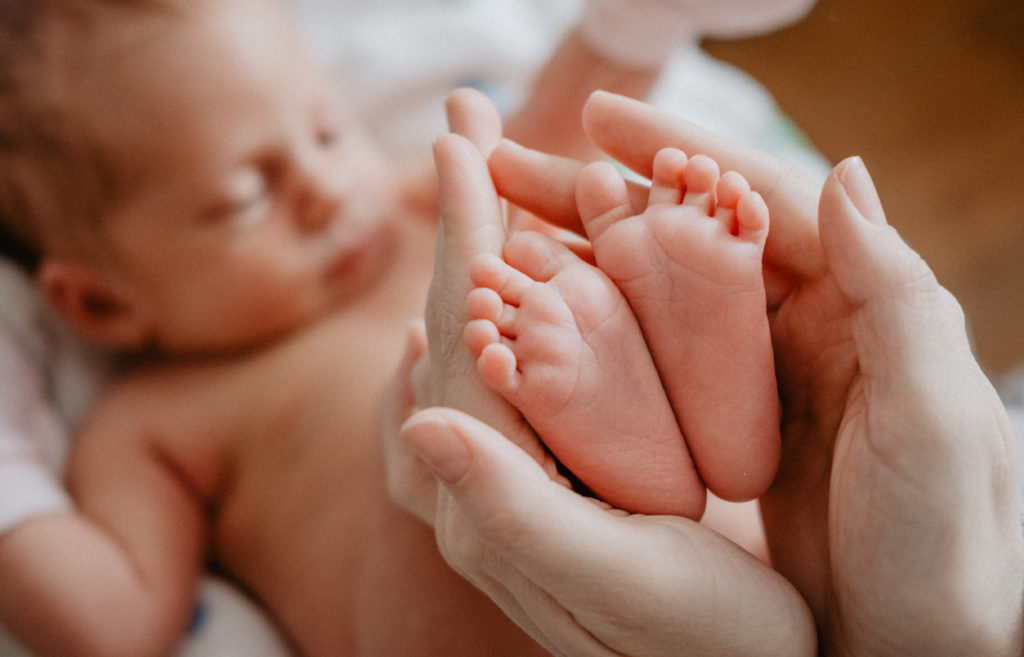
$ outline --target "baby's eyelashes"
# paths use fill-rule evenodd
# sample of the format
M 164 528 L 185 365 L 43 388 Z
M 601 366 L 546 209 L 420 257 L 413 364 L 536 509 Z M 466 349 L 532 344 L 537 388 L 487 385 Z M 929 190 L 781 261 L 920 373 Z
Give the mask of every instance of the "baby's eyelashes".
M 268 214 L 269 205 L 272 197 L 270 183 L 265 174 L 257 168 L 251 168 L 240 172 L 233 177 L 220 201 L 214 203 L 210 211 L 206 213 L 206 218 L 213 223 L 225 222 L 238 223 L 243 225 L 257 223 Z
M 242 225 L 250 225 L 258 223 L 269 215 L 270 202 L 271 198 L 269 189 L 265 186 L 258 191 L 254 193 L 249 197 L 237 202 L 231 209 L 229 213 L 230 219 Z

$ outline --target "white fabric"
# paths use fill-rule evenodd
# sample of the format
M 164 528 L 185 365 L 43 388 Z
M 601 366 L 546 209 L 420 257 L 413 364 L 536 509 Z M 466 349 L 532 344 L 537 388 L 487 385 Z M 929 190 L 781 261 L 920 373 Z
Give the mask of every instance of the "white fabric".
M 695 42 L 698 37 L 696 24 L 686 16 L 676 16 L 679 5 L 675 0 L 589 0 L 580 24 L 580 33 L 590 47 L 612 60 L 633 68 L 656 68 L 665 63 L 678 47 Z
M 662 78 L 652 91 L 649 100 L 653 105 L 669 110 L 715 133 L 772 154 L 797 165 L 819 183 L 823 183 L 832 167 L 831 163 L 819 153 L 798 128 L 780 109 L 771 93 L 747 73 L 727 63 L 714 59 L 696 46 L 676 52 L 665 67 Z
M 1022 503 L 1021 508 L 1022 525 L 1024 525 L 1024 364 L 1002 376 L 997 382 L 997 389 L 1002 399 L 1006 405 L 1010 421 L 1011 429 L 1017 440 L 1018 481 Z
M 1020 405 L 1012 405 L 1007 407 L 1008 414 L 1010 419 L 1011 428 L 1016 439 L 1018 466 L 1018 485 L 1020 494 L 1020 498 L 1022 502 L 1020 512 L 1021 513 L 1022 525 L 1024 525 L 1024 406 Z
M 609 58 L 637 68 L 654 68 L 664 63 L 675 50 L 707 36 L 732 38 L 769 32 L 803 18 L 817 0 L 589 0 L 580 25 L 581 33 L 591 47 Z
M 4 299 L 0 312 L 0 372 L 4 382 L 0 390 L 0 536 L 10 528 L 35 516 L 70 508 L 70 502 L 61 484 L 60 477 L 66 450 L 66 435 L 62 418 L 51 400 L 52 381 L 47 380 L 47 364 L 53 349 L 46 342 L 46 315 L 28 277 L 12 264 L 0 261 L 0 298 Z
M 296 657 L 285 639 L 267 619 L 256 605 L 229 583 L 217 577 L 207 576 L 200 585 L 193 624 L 174 657 Z M 0 657 L 33 657 L 10 636 L 0 630 Z
M 818 0 L 664 0 L 674 6 L 674 15 L 678 20 L 692 22 L 696 33 L 701 37 L 726 38 L 737 38 L 769 33 L 796 22 L 805 17 Z M 625 5 L 637 0 L 621 0 Z
M 212 576 L 207 576 L 201 584 L 193 624 L 174 657 L 295 657 L 288 643 L 275 627 L 265 616 L 263 611 L 229 582 Z
M 285 0 L 317 55 L 326 62 L 346 93 L 346 101 L 364 118 L 379 141 L 393 150 L 416 148 L 428 153 L 432 138 L 446 130 L 442 101 L 449 91 L 460 86 L 473 86 L 487 92 L 503 111 L 510 110 L 524 87 L 577 16 L 581 0 Z

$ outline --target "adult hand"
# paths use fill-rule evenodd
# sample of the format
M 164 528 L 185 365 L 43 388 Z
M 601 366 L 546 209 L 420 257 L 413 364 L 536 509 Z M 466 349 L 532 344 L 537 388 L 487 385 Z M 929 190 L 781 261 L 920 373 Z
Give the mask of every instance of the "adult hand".
M 521 448 L 487 425 L 454 409 L 430 408 L 415 414 L 402 429 L 406 442 L 430 464 L 443 485 L 435 521 L 436 538 L 447 561 L 494 600 L 517 623 L 554 655 L 579 657 L 784 655 L 815 656 L 816 638 L 810 613 L 797 592 L 777 573 L 732 542 L 694 522 L 680 517 L 628 515 L 579 495 L 555 479 Z
M 585 129 L 608 154 L 646 176 L 655 152 L 666 145 L 705 154 L 745 176 L 769 204 L 773 222 L 763 261 L 782 410 L 783 452 L 777 481 L 761 501 L 774 566 L 799 588 L 812 609 L 826 655 L 1021 655 L 1023 648 L 1024 551 L 1018 509 L 1014 447 L 1004 409 L 970 351 L 959 305 L 888 224 L 868 173 L 858 159 L 845 161 L 831 174 L 821 193 L 801 171 L 772 157 L 705 132 L 690 123 L 629 99 L 598 93 L 584 111 Z M 502 195 L 568 226 L 573 225 L 572 164 L 503 144 L 491 157 L 491 169 Z
M 489 103 L 475 93 L 459 92 L 449 102 L 450 125 L 472 139 L 446 134 L 435 145 L 442 204 L 442 225 L 438 243 L 438 260 L 427 316 L 429 356 L 421 361 L 413 378 L 418 405 L 448 405 L 419 411 L 403 427 L 404 442 L 427 463 L 442 485 L 429 486 L 408 460 L 392 452 L 393 495 L 405 506 L 433 524 L 439 545 L 448 562 L 500 605 L 504 611 L 552 654 L 569 656 L 676 655 L 814 655 L 816 641 L 809 611 L 797 592 L 785 579 L 721 535 L 683 518 L 629 516 L 574 493 L 556 473 L 550 458 L 516 412 L 482 385 L 461 336 L 466 320 L 463 302 L 469 287 L 467 263 L 475 252 L 500 252 L 505 238 L 500 207 L 482 153 L 497 142 L 495 131 L 500 129 Z M 455 408 L 486 420 L 486 424 Z

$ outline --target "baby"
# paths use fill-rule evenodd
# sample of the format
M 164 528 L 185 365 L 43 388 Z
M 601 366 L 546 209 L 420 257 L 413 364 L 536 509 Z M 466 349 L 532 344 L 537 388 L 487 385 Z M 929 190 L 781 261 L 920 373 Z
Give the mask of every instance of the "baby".
M 421 316 L 433 264 L 434 220 L 402 207 L 399 181 L 343 109 L 331 83 L 308 57 L 274 4 L 241 0 L 20 5 L 22 28 L 34 34 L 19 74 L 32 81 L 23 111 L 36 113 L 36 132 L 13 133 L 39 147 L 33 158 L 10 143 L 3 217 L 35 267 L 40 290 L 68 323 L 91 340 L 136 356 L 136 361 L 95 407 L 75 444 L 67 479 L 78 509 L 41 514 L 3 534 L 0 544 L 0 618 L 37 655 L 155 655 L 171 653 L 188 621 L 198 574 L 208 561 L 240 581 L 270 610 L 302 655 L 545 654 L 492 604 L 442 562 L 429 529 L 389 501 L 378 446 L 379 398 L 399 362 L 410 320 Z
M 4 535 L 0 548 L 0 618 L 38 655 L 164 655 L 173 649 L 187 621 L 198 573 L 209 561 L 240 581 L 272 612 L 300 652 L 307 655 L 530 655 L 544 652 L 441 560 L 429 530 L 389 501 L 377 442 L 381 431 L 395 428 L 409 408 L 378 409 L 381 394 L 396 367 L 407 374 L 417 349 L 398 368 L 409 322 L 421 315 L 433 267 L 434 220 L 402 205 L 401 182 L 343 109 L 328 79 L 310 60 L 272 4 L 239 0 L 87 2 L 78 5 L 19 6 L 27 24 L 37 20 L 32 62 L 22 74 L 38 82 L 34 110 L 44 117 L 57 106 L 51 133 L 27 134 L 42 146 L 37 157 L 12 160 L 4 218 L 36 269 L 41 291 L 65 320 L 88 339 L 136 356 L 136 362 L 99 402 L 80 431 L 67 478 L 79 509 L 43 515 Z M 697 481 L 680 455 L 678 477 L 683 478 L 689 512 L 695 516 Z M 615 472 L 610 457 L 592 483 Z M 655 182 L 666 194 L 683 183 Z M 752 210 L 752 225 L 768 219 Z M 646 331 L 659 325 L 640 316 Z M 606 187 L 593 184 L 598 202 Z

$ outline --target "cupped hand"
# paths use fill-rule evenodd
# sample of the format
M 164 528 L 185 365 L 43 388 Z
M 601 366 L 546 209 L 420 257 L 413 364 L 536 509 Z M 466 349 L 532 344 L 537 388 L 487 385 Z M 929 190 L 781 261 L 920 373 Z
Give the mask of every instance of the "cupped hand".
M 761 502 L 774 566 L 800 589 L 813 611 L 826 655 L 1020 655 L 1023 649 L 1022 614 L 1024 554 L 1018 508 L 1014 446 L 1003 407 L 970 351 L 959 306 L 923 262 L 889 226 L 867 171 L 857 158 L 840 163 L 821 190 L 795 167 L 704 131 L 683 120 L 626 98 L 598 93 L 583 113 L 587 132 L 607 153 L 645 176 L 657 150 L 668 145 L 714 157 L 723 169 L 740 171 L 764 197 L 773 216 L 764 265 L 780 396 L 783 406 L 783 453 L 778 478 Z M 566 191 L 571 188 L 571 165 L 505 144 L 491 155 L 491 169 L 504 196 L 569 227 L 576 221 Z M 552 171 L 567 172 L 553 181 Z
M 685 519 L 628 515 L 576 494 L 557 473 L 552 460 L 517 412 L 481 384 L 461 335 L 466 319 L 463 301 L 469 288 L 468 262 L 475 253 L 500 252 L 504 242 L 503 216 L 483 157 L 501 126 L 487 101 L 473 92 L 459 92 L 449 100 L 450 125 L 464 135 L 446 135 L 435 142 L 442 215 L 436 266 L 427 315 L 428 354 L 417 364 L 413 384 L 418 407 L 446 406 L 418 411 L 403 428 L 404 443 L 436 478 L 432 484 L 401 449 L 389 450 L 393 494 L 400 503 L 434 526 L 437 540 L 446 561 L 495 601 L 514 620 L 552 654 L 570 656 L 673 655 L 814 655 L 816 640 L 809 610 L 790 583 L 745 551 L 714 532 Z
M 816 640 L 810 612 L 796 591 L 776 572 L 732 542 L 690 520 L 678 517 L 630 515 L 581 496 L 554 478 L 527 453 L 489 426 L 454 409 L 430 408 L 415 414 L 402 429 L 406 442 L 430 463 L 441 482 L 444 499 L 434 520 L 437 537 L 447 561 L 494 600 L 517 623 L 554 655 L 579 657 L 664 656 L 814 656 Z

